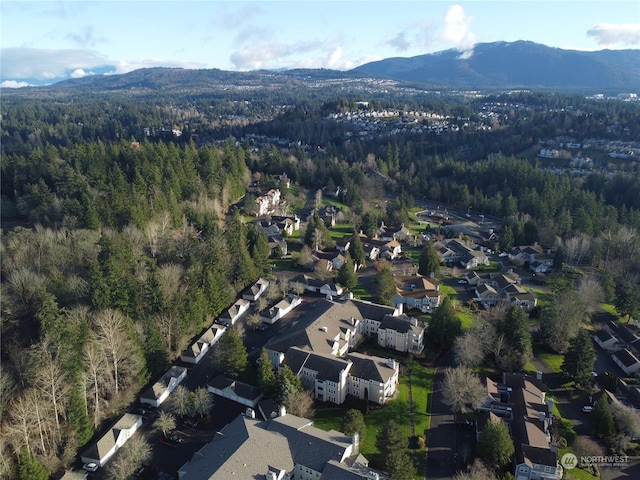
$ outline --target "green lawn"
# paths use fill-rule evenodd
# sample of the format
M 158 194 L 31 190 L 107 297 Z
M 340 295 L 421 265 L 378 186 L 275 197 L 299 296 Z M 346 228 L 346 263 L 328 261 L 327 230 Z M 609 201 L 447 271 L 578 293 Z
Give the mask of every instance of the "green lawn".
M 390 401 L 383 407 L 370 410 L 365 416 L 365 420 L 367 427 L 367 432 L 361 444 L 361 453 L 370 460 L 374 459 L 379 453 L 375 445 L 377 434 L 388 420 L 393 419 L 407 436 L 407 446 L 409 446 L 410 432 L 407 378 L 406 374 L 401 374 L 397 398 Z M 410 361 L 412 385 L 412 395 L 414 410 L 414 426 L 416 435 L 426 435 L 430 424 L 427 400 L 432 390 L 434 370 L 418 363 Z M 342 419 L 347 408 L 329 406 L 328 404 L 317 404 L 314 419 L 314 425 L 324 430 L 340 430 Z
M 337 241 L 335 240 L 340 240 L 346 237 L 352 237 L 354 229 L 353 225 L 349 224 L 337 224 L 336 226 L 329 229 L 330 234 L 332 240 Z
M 538 288 L 533 288 L 533 292 L 536 296 L 538 300 L 537 304 L 541 306 L 545 306 L 549 304 L 553 297 L 553 293 L 549 290 L 542 290 Z
M 617 311 L 614 306 L 614 305 L 606 303 L 601 303 L 600 302 L 599 307 L 606 312 L 614 316 L 619 319 L 620 317 Z
M 555 373 L 561 373 L 561 367 L 565 356 L 559 354 L 545 353 L 537 354 L 550 369 Z
M 472 328 L 477 324 L 477 319 L 475 315 L 474 315 L 466 309 L 462 311 L 457 312 L 457 316 L 461 321 L 463 330 L 467 330 Z
M 323 199 L 323 203 L 326 205 L 330 205 L 340 209 L 341 210 L 347 213 L 350 209 L 347 205 L 333 198 L 329 198 L 325 197 Z
M 356 298 L 363 300 L 371 300 L 371 295 L 362 285 L 358 284 L 357 286 L 352 289 L 352 293 L 354 294 Z

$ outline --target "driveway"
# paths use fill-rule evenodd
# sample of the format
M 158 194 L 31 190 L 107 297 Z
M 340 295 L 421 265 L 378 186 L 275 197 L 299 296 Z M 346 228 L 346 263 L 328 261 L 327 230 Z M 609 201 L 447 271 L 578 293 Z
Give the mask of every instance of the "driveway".
M 443 403 L 441 387 L 444 377 L 444 370 L 448 367 L 454 367 L 453 353 L 449 352 L 440 359 L 434 376 L 433 387 L 430 402 L 430 426 L 427 437 L 427 457 L 426 478 L 432 479 L 448 479 L 454 476 L 456 469 L 456 428 L 455 419 L 449 407 Z

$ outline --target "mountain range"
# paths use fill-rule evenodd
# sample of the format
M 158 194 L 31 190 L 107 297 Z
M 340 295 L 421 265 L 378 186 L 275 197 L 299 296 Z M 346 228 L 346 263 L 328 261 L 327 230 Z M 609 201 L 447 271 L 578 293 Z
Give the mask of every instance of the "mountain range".
M 479 43 L 469 53 L 453 49 L 409 58 L 391 58 L 365 64 L 353 70 L 358 73 L 408 82 L 468 89 L 480 89 L 500 87 L 511 88 L 569 90 L 597 90 L 638 92 L 640 88 L 640 50 L 610 50 L 588 51 L 565 50 L 525 41 L 510 42 Z
M 527 41 L 479 43 L 469 53 L 453 49 L 407 58 L 390 58 L 365 64 L 349 71 L 319 69 L 237 72 L 214 69 L 188 70 L 169 68 L 156 68 L 137 70 L 123 75 L 96 75 L 66 80 L 36 89 L 50 93 L 67 95 L 77 91 L 92 92 L 125 92 L 141 94 L 162 91 L 175 93 L 204 94 L 225 89 L 256 87 L 281 89 L 284 84 L 305 86 L 314 88 L 379 79 L 385 79 L 418 88 L 444 90 L 448 89 L 485 90 L 523 89 L 594 94 L 599 93 L 640 93 L 640 50 L 618 50 L 582 51 L 558 49 Z M 20 89 L 34 92 L 32 88 Z

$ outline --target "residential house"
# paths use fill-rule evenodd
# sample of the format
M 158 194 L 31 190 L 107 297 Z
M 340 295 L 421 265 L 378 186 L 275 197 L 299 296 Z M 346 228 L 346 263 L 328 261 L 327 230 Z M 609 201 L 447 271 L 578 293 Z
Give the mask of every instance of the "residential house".
M 293 236 L 294 232 L 300 230 L 300 218 L 296 215 L 291 216 L 271 216 L 270 221 L 274 223 L 278 227 L 280 231 L 285 233 L 289 236 Z
M 509 258 L 512 262 L 526 264 L 533 273 L 547 273 L 552 270 L 553 262 L 553 256 L 550 249 L 546 249 L 536 243 L 532 245 L 518 246 L 513 248 L 509 254 Z
M 613 351 L 618 349 L 618 340 L 607 328 L 601 328 L 603 329 L 596 330 L 593 336 L 594 341 L 602 348 L 608 351 Z
M 256 208 L 257 216 L 263 216 L 272 213 L 279 204 L 281 197 L 281 193 L 279 189 L 271 189 L 266 193 L 260 196 L 255 200 L 256 204 Z
M 627 348 L 623 348 L 614 352 L 611 356 L 614 362 L 628 375 L 634 375 L 640 371 L 640 359 L 633 353 Z
M 267 310 L 265 316 L 264 313 L 262 319 L 264 323 L 273 324 L 285 316 L 295 308 L 302 302 L 302 297 L 295 295 L 289 295 L 280 301 L 275 305 Z
M 165 401 L 173 390 L 187 377 L 187 368 L 173 365 L 168 371 L 164 373 L 160 379 L 140 395 L 139 400 L 141 404 L 147 404 L 153 407 L 157 407 Z
M 393 398 L 396 393 L 399 380 L 399 364 L 394 360 L 352 352 L 345 357 L 348 361 L 352 362 L 352 366 L 349 372 L 348 381 L 347 393 L 361 399 L 367 400 L 381 405 L 386 403 L 389 399 Z
M 312 391 L 315 399 L 340 405 L 345 401 L 348 394 L 380 404 L 384 403 L 395 395 L 398 382 L 399 366 L 394 360 L 355 353 L 350 353 L 343 357 L 337 357 L 330 354 L 318 353 L 296 347 L 290 347 L 284 357 L 283 364 L 288 366 L 300 379 L 305 388 Z
M 248 407 L 255 408 L 260 401 L 265 396 L 259 388 L 233 379 L 228 378 L 223 375 L 219 375 L 207 383 L 207 390 L 211 393 Z
M 142 416 L 126 413 L 113 425 L 106 431 L 107 432 L 81 454 L 81 461 L 85 463 L 95 462 L 98 466 L 103 467 L 110 459 L 128 440 L 142 425 Z
M 180 358 L 183 362 L 187 363 L 198 364 L 205 356 L 212 346 L 216 343 L 226 330 L 225 326 L 214 324 L 206 329 L 204 333 L 192 344 L 183 351 Z
M 240 415 L 222 429 L 178 470 L 180 480 L 206 480 L 240 478 L 246 479 L 287 480 L 291 479 L 310 480 L 326 479 L 331 480 L 388 480 L 387 476 L 370 468 L 367 459 L 360 452 L 359 436 L 348 437 L 337 431 L 325 431 L 315 427 L 313 421 L 289 414 L 282 409 L 279 416 L 265 420 L 256 419 L 254 410 L 249 410 L 246 415 Z
M 400 311 L 396 308 L 354 299 L 339 301 L 324 299 L 315 303 L 314 308 L 310 310 L 299 318 L 295 328 L 291 328 L 284 334 L 268 341 L 265 347 L 274 368 L 278 368 L 289 348 L 295 346 L 309 351 L 337 356 L 344 356 L 363 340 L 364 336 L 377 337 L 379 326 L 386 314 L 398 315 Z
M 251 301 L 255 302 L 268 288 L 270 283 L 267 279 L 263 278 L 259 278 L 247 291 L 243 293 L 242 297 L 244 300 Z
M 435 282 L 420 275 L 409 275 L 401 276 L 394 276 L 396 283 L 396 294 L 393 301 L 395 306 L 404 305 L 409 309 L 415 308 L 419 309 L 423 312 L 430 312 L 436 309 L 440 304 L 442 297 L 439 287 Z
M 378 327 L 378 345 L 400 352 L 405 352 L 413 354 L 418 354 L 422 353 L 424 347 L 423 343 L 424 339 L 424 327 L 418 324 L 417 319 L 403 314 L 397 316 L 386 314 Z
M 343 288 L 330 280 L 325 280 L 307 275 L 299 275 L 292 279 L 290 283 L 297 283 L 303 285 L 306 291 L 307 291 L 333 297 L 342 295 L 343 291 Z
M 500 294 L 495 290 L 495 288 L 487 284 L 482 284 L 475 288 L 475 300 L 485 306 L 493 306 L 500 302 L 502 298 Z
M 464 242 L 458 239 L 449 239 L 442 242 L 438 242 L 435 247 L 439 257 L 442 262 L 449 265 L 458 265 L 465 269 L 476 268 L 482 265 L 490 265 L 489 259 L 486 253 L 483 249 L 478 249 L 474 243 Z
M 539 378 L 532 378 L 525 375 L 504 373 L 500 384 L 487 379 L 487 400 L 481 409 L 488 412 L 493 422 L 499 420 L 507 423 L 515 446 L 514 463 L 514 474 L 518 480 L 562 480 L 563 470 L 558 461 L 557 446 L 553 443 L 550 430 L 552 420 L 553 400 L 547 398 Z
M 352 364 L 348 361 L 334 355 L 306 350 L 296 347 L 290 347 L 284 357 L 282 365 L 287 365 L 300 380 L 303 386 L 308 390 L 312 391 L 315 399 L 340 405 L 346 400 L 348 374 Z
M 254 224 L 258 230 L 262 232 L 266 235 L 270 251 L 270 256 L 277 256 L 278 249 L 282 255 L 288 255 L 288 248 L 287 243 L 283 235 L 283 231 L 289 231 L 289 228 L 294 228 L 290 225 L 273 222 L 270 218 L 255 221 Z
M 337 240 L 335 242 L 337 250 L 342 253 L 346 253 L 349 249 L 351 245 L 351 239 L 347 237 L 345 237 L 345 238 Z
M 237 300 L 232 306 L 220 315 L 219 320 L 221 322 L 227 322 L 232 325 L 249 309 L 250 305 L 250 301 L 243 298 Z
M 524 309 L 527 312 L 531 312 L 537 305 L 537 299 L 536 295 L 530 292 L 520 293 L 508 294 L 507 299 L 513 306 Z

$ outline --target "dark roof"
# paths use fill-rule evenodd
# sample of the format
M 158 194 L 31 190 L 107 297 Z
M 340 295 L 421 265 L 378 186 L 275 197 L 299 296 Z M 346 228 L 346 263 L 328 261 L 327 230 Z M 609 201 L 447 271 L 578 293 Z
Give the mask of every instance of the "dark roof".
M 239 396 L 251 400 L 257 399 L 261 394 L 260 389 L 254 386 L 228 378 L 222 375 L 219 375 L 209 382 L 207 385 L 220 390 L 230 387 Z
M 322 381 L 326 380 L 337 383 L 340 379 L 339 376 L 342 371 L 349 368 L 349 362 L 343 359 L 330 355 L 326 355 L 304 351 L 295 347 L 291 347 L 287 352 L 284 359 L 284 364 L 289 365 L 293 372 L 297 373 L 304 368 L 317 372 L 316 379 Z M 289 364 L 288 358 L 291 353 L 293 366 Z
M 615 339 L 616 337 L 611 334 L 608 330 L 604 329 L 598 329 L 600 330 L 596 330 L 595 334 L 600 341 L 604 343 L 605 342 L 611 339 Z
M 557 453 L 547 448 L 543 448 L 522 444 L 519 449 L 522 456 L 522 460 L 527 459 L 534 464 L 556 467 L 557 465 Z M 517 463 L 523 463 L 521 461 Z
M 394 368 L 388 364 L 388 360 L 383 358 L 365 355 L 357 353 L 351 353 L 345 356 L 345 359 L 352 362 L 352 366 L 350 370 L 350 374 L 355 377 L 362 379 L 372 380 L 378 382 L 385 383 L 392 377 L 395 372 Z
M 267 427 L 269 431 L 281 433 L 288 441 L 291 453 L 295 463 L 322 472 L 329 459 L 341 460 L 347 447 L 351 444 L 351 439 L 340 432 L 334 431 L 325 432 L 313 426 L 311 421 L 303 425 L 299 422 L 300 418 L 289 415 L 278 417 L 272 420 Z
M 393 316 L 388 314 L 384 316 L 384 317 L 380 325 L 379 329 L 390 329 L 396 331 L 400 333 L 406 333 L 411 330 L 411 318 L 404 314 L 400 316 Z
M 617 332 L 617 336 L 624 342 L 629 344 L 633 343 L 639 339 L 636 333 L 632 331 L 627 327 L 623 325 L 618 325 Z
M 350 300 L 358 309 L 362 315 L 362 319 L 366 319 L 377 320 L 381 321 L 388 314 L 392 314 L 395 312 L 395 308 L 393 307 L 373 303 L 362 300 Z
M 627 367 L 632 366 L 636 364 L 640 361 L 636 356 L 627 349 L 623 349 L 615 352 L 614 351 L 614 355 L 619 359 L 621 363 Z

